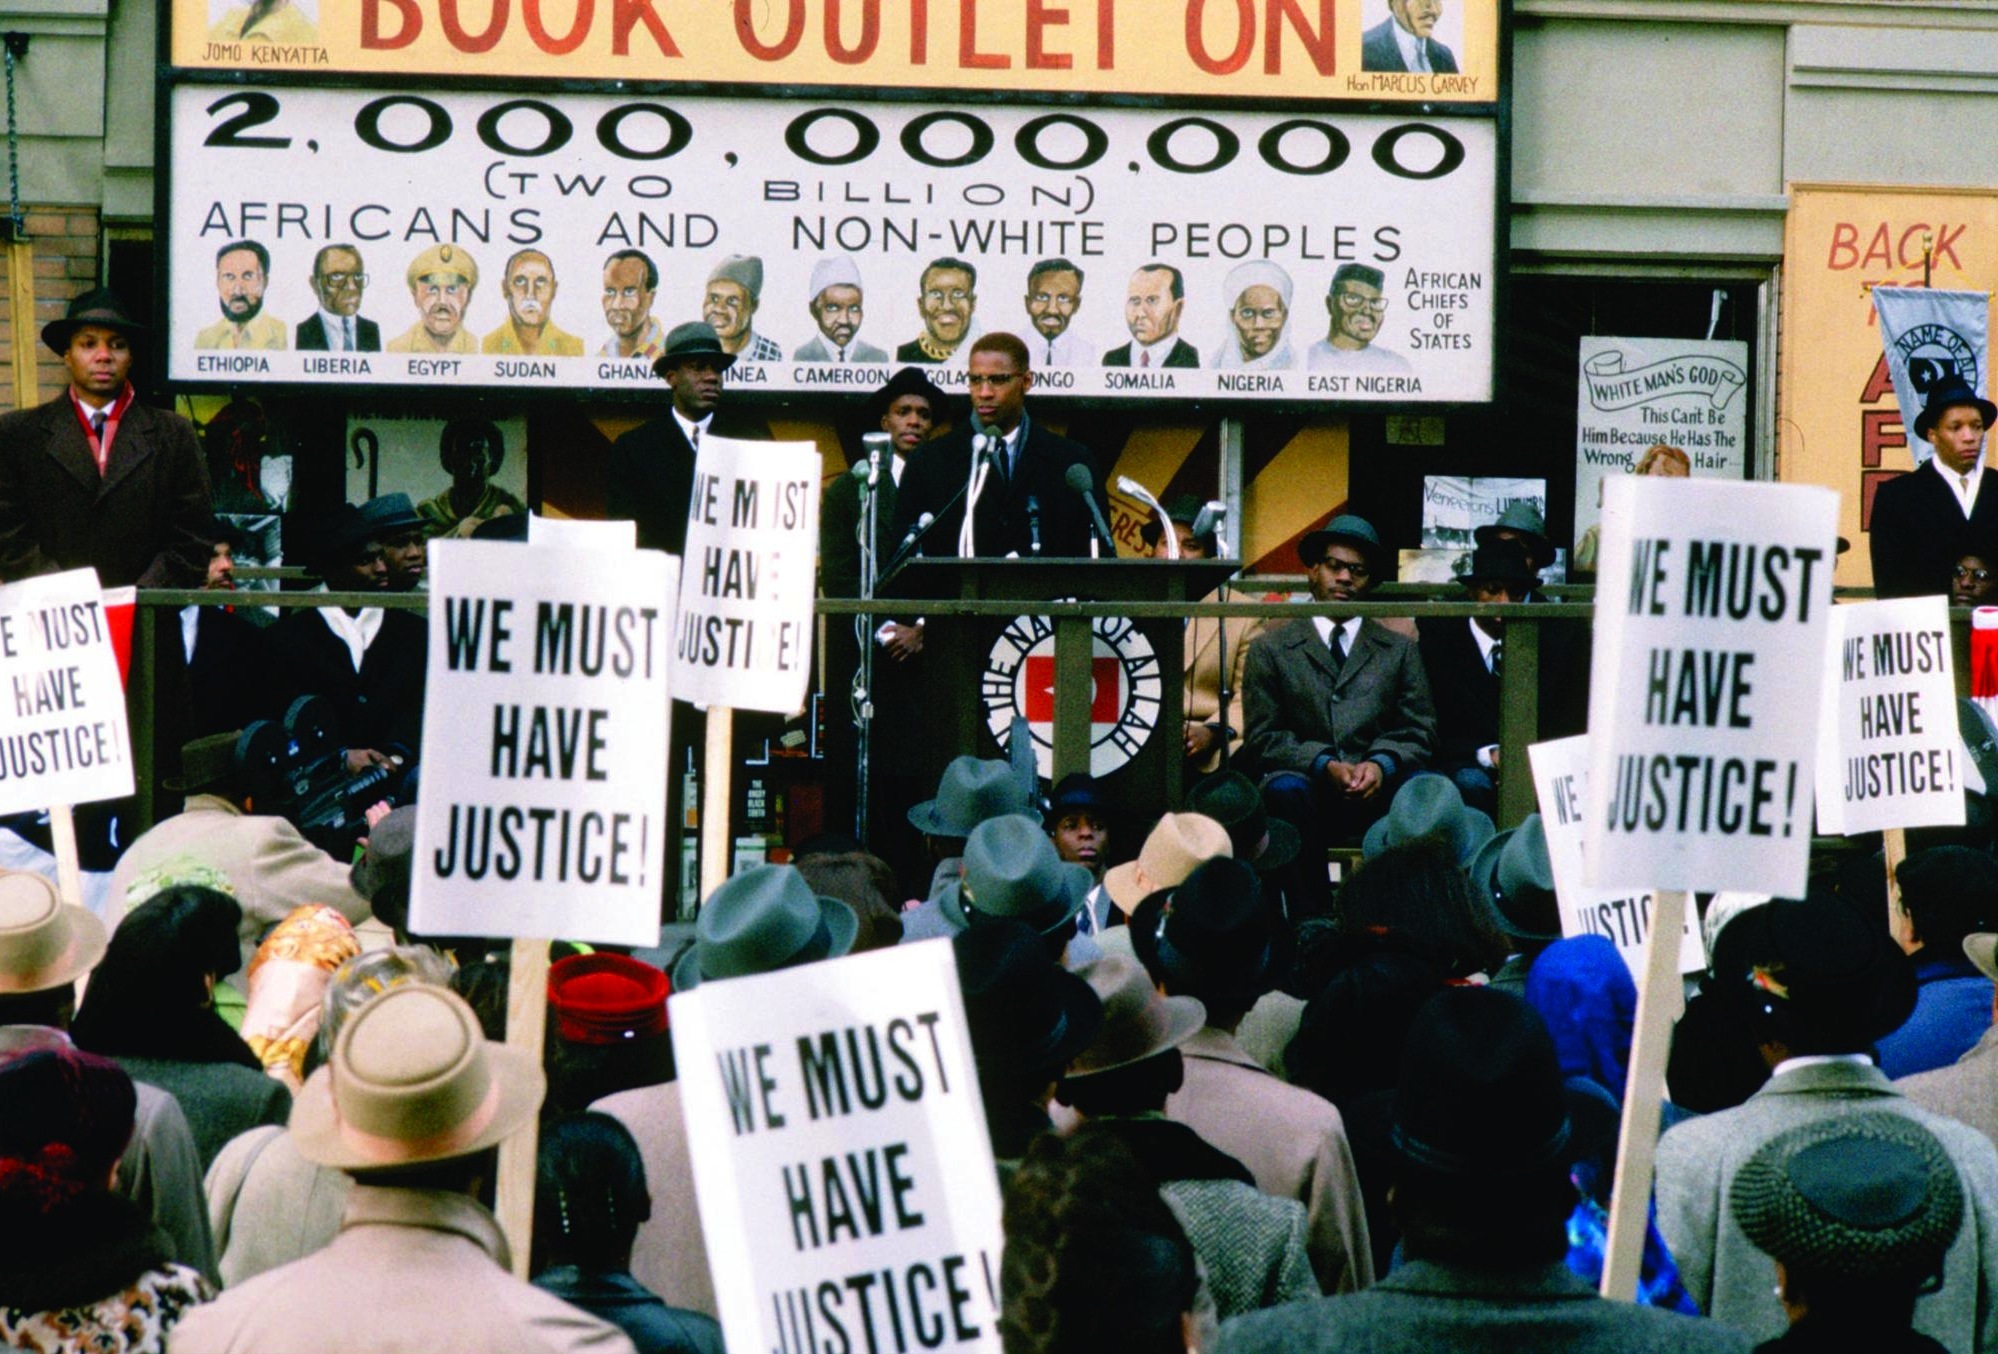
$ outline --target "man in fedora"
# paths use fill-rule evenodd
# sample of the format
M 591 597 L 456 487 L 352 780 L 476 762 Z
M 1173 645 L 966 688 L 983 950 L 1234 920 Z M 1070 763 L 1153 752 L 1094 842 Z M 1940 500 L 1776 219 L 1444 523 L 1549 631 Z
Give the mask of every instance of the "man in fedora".
M 1984 436 L 1998 420 L 1998 408 L 1956 375 L 1936 383 L 1914 421 L 1914 434 L 1932 445 L 1933 454 L 1912 473 L 1886 480 L 1875 492 L 1868 527 L 1875 594 L 1884 599 L 1950 593 L 1955 562 L 1966 552 L 1989 558 L 1998 550 L 1998 490 L 1984 494 Z
M 347 1172 L 354 1181 L 337 1236 L 325 1249 L 242 1282 L 188 1315 L 173 1332 L 175 1354 L 249 1349 L 357 1353 L 421 1348 L 541 1354 L 553 1351 L 632 1352 L 630 1341 L 616 1328 L 512 1276 L 507 1242 L 493 1214 L 478 1201 L 495 1174 L 497 1145 L 535 1121 L 546 1082 L 538 1063 L 514 1047 L 486 1040 L 471 1006 L 448 989 L 414 982 L 391 988 L 346 1017 L 327 1065 L 306 1080 L 287 1128 L 290 1142 L 305 1160 Z
M 1006 761 L 962 756 L 953 759 L 940 778 L 935 796 L 910 808 L 905 816 L 912 827 L 922 835 L 931 871 L 924 902 L 904 914 L 904 942 L 950 936 L 963 928 L 959 915 L 942 911 L 943 898 L 954 895 L 962 870 L 967 840 L 980 824 L 1000 816 L 1038 814 L 1036 795 Z
M 1497 930 L 1506 937 L 1513 951 L 1488 985 L 1523 997 L 1527 975 L 1535 958 L 1563 935 L 1543 820 L 1536 811 L 1515 827 L 1495 834 L 1479 848 L 1467 871 L 1474 893 L 1490 906 L 1490 917 Z
M 76 1006 L 76 985 L 102 958 L 109 941 L 104 923 L 85 908 L 63 903 L 54 886 L 37 874 L 0 870 L 0 1058 L 36 1045 L 63 1042 Z M 172 1257 L 216 1281 L 220 1279 L 203 1191 L 202 1162 L 187 1119 L 171 1093 L 137 1080 L 134 1130 L 118 1166 L 113 1190 L 146 1212 L 170 1241 Z
M 761 865 L 728 879 L 705 900 L 695 924 L 695 940 L 671 966 L 671 990 L 684 991 L 704 983 L 788 969 L 850 953 L 859 931 L 858 915 L 839 899 L 817 896 L 802 874 L 791 865 Z M 670 1305 L 718 1317 L 718 1306 L 696 1202 L 679 1083 L 675 1081 L 618 1092 L 590 1106 L 617 1119 L 630 1130 L 639 1147 L 653 1201 L 651 1216 L 639 1227 L 629 1267 L 632 1277 Z
M 858 634 L 859 617 L 827 618 L 825 648 L 828 761 L 835 769 L 855 765 L 859 734 L 850 693 L 864 642 L 874 646 L 872 703 L 875 711 L 870 767 L 870 823 L 859 826 L 874 853 L 900 865 L 917 855 L 917 843 L 902 822 L 904 811 L 921 793 L 914 769 L 922 764 L 918 722 L 905 717 L 921 698 L 924 622 L 914 614 L 900 612 L 889 618 L 877 617 L 871 636 Z M 861 418 L 862 431 L 887 433 L 890 446 L 873 476 L 876 528 L 871 544 L 877 581 L 889 567 L 897 543 L 893 534 L 898 488 L 911 456 L 930 438 L 946 411 L 946 395 L 918 368 L 904 367 L 870 398 Z M 820 594 L 825 597 L 856 598 L 861 595 L 863 479 L 870 471 L 864 454 L 855 461 L 854 473 L 838 476 L 823 491 L 820 520 Z M 854 783 L 850 776 L 835 773 L 828 786 L 825 822 L 843 824 L 851 818 Z
M 1267 633 L 1249 649 L 1244 675 L 1244 760 L 1264 775 L 1263 790 L 1270 813 L 1296 826 L 1303 846 L 1293 895 L 1308 910 L 1321 913 L 1331 906 L 1324 851 L 1331 842 L 1354 837 L 1386 812 L 1400 783 L 1430 762 L 1436 744 L 1436 714 L 1416 642 L 1376 621 L 1340 614 L 1341 604 L 1363 600 L 1384 577 L 1389 557 L 1372 525 L 1358 516 L 1342 515 L 1304 536 L 1298 548 L 1314 602 L 1332 607 L 1332 614 L 1291 621 Z
M 397 492 L 378 496 L 360 505 L 362 516 L 374 533 L 373 539 L 381 548 L 387 572 L 386 587 L 389 592 L 404 593 L 422 590 L 427 572 L 427 525 L 408 494 Z
M 1163 992 L 1201 1001 L 1207 1024 L 1180 1046 L 1185 1080 L 1166 1102 L 1166 1114 L 1248 1167 L 1263 1192 L 1301 1202 L 1307 1210 L 1306 1248 L 1322 1292 L 1356 1292 L 1375 1281 L 1372 1254 L 1356 1166 L 1340 1113 L 1328 1100 L 1279 1079 L 1248 1054 L 1236 1040 L 1235 1030 L 1256 1002 L 1284 976 L 1291 952 L 1289 931 L 1248 864 L 1219 857 L 1199 865 L 1180 884 L 1151 894 L 1132 914 L 1129 930 L 1134 953 Z
M 1442 775 L 1425 773 L 1409 778 L 1395 794 L 1387 814 L 1369 827 L 1362 839 L 1362 860 L 1370 860 L 1393 848 L 1426 838 L 1442 842 L 1461 868 L 1469 869 L 1477 852 L 1492 838 L 1496 829 L 1488 814 L 1468 806 L 1454 783 Z
M 1014 814 L 989 819 L 974 829 L 965 846 L 961 878 L 938 898 L 941 915 L 952 933 L 1000 919 L 1022 922 L 1040 936 L 1050 959 L 1075 966 L 1097 956 L 1094 943 L 1084 941 L 1073 955 L 1070 943 L 1076 942 L 1078 921 L 1096 881 L 1087 867 L 1063 862 L 1036 817 Z
M 1186 996 L 1162 996 L 1140 963 L 1121 955 L 1103 955 L 1080 970 L 1102 1004 L 1103 1019 L 1097 1033 L 1057 1086 L 1055 1097 L 1082 1121 L 1079 1133 L 1108 1135 L 1123 1144 L 1173 1207 L 1204 1266 L 1218 1315 L 1224 1319 L 1268 1305 L 1317 1295 L 1318 1287 L 1303 1248 L 1303 1205 L 1294 1199 L 1279 1199 L 1258 1190 L 1248 1166 L 1164 1114 L 1168 1097 L 1180 1088 L 1184 1074 L 1183 1048 L 1207 1022 L 1201 1002 Z
M 1970 1050 L 1952 1064 L 1898 1080 L 1894 1086 L 1918 1106 L 1971 1126 L 1998 1145 L 1998 1000 L 1994 1000 L 1990 1015 L 1992 1023 Z M 1965 937 L 1961 947 L 1976 971 L 1998 984 L 1998 932 L 1986 930 Z
M 1538 589 L 1540 573 L 1555 564 L 1557 552 L 1546 532 L 1544 517 L 1530 501 L 1512 500 L 1493 522 L 1478 526 L 1473 532 L 1474 546 L 1482 547 L 1506 543 L 1517 545 L 1526 555 L 1533 582 L 1524 601 L 1546 601 Z
M 711 324 L 692 320 L 673 327 L 652 367 L 671 393 L 667 411 L 622 434 L 612 446 L 607 468 L 605 517 L 635 522 L 638 546 L 679 555 L 684 549 L 699 444 L 704 435 L 757 439 L 763 432 L 732 422 L 721 408 L 725 373 L 735 362 Z M 671 746 L 698 750 L 705 747 L 706 714 L 678 700 L 672 711 Z M 669 857 L 677 860 L 684 817 L 684 777 L 669 775 Z
M 1196 811 L 1164 814 L 1146 838 L 1136 857 L 1106 870 L 1102 887 L 1112 907 L 1126 920 L 1151 894 L 1180 885 L 1195 869 L 1211 859 L 1234 857 L 1234 846 L 1225 828 L 1212 817 Z
M 1437 746 L 1434 770 L 1454 781 L 1466 804 L 1488 814 L 1495 811 L 1500 763 L 1500 679 L 1504 656 L 1505 621 L 1494 616 L 1430 621 L 1421 627 L 1420 650 L 1437 717 Z M 1469 601 L 1480 603 L 1517 603 L 1525 601 L 1538 579 L 1523 546 L 1515 542 L 1497 540 L 1474 549 L 1469 567 L 1458 577 Z
M 131 843 L 111 876 L 110 895 L 121 914 L 163 887 L 189 879 L 189 871 L 209 872 L 227 881 L 227 890 L 243 910 L 240 935 L 245 970 L 265 932 L 303 905 L 321 904 L 333 907 L 355 925 L 371 916 L 369 905 L 351 886 L 349 867 L 306 839 L 286 818 L 258 812 L 248 772 L 238 752 L 240 730 L 196 738 L 181 749 L 181 775 L 164 783 L 169 791 L 185 795 L 181 812 L 161 820 Z M 246 981 L 241 970 L 229 980 L 240 987 Z
M 1787 1325 L 1772 1261 L 1754 1247 L 1728 1212 L 1729 1191 L 1742 1167 L 1769 1139 L 1800 1125 L 1871 1112 L 1902 1114 L 1931 1131 L 1949 1153 L 1970 1208 L 1963 1231 L 1946 1256 L 1942 1289 L 1917 1304 L 1915 1328 L 1952 1349 L 1998 1349 L 1998 1148 L 1976 1130 L 1921 1109 L 1897 1090 L 1873 1063 L 1872 1047 L 1906 1020 L 1915 1003 L 1914 968 L 1878 923 L 1836 897 L 1766 903 L 1735 916 L 1718 937 L 1712 971 L 1742 999 L 1735 1009 L 1738 1036 L 1757 1048 L 1772 1072 L 1768 1082 L 1742 1105 L 1678 1123 L 1659 1140 L 1656 1162 L 1657 1228 L 1677 1261 L 1686 1290 L 1707 1314 L 1764 1341 L 1782 1335 Z
M 42 341 L 63 360 L 68 389 L 48 403 L 0 416 L 0 582 L 76 568 L 95 568 L 104 586 L 200 587 L 214 543 L 211 489 L 198 439 L 187 420 L 138 402 L 129 377 L 136 349 L 149 334 L 109 290 L 96 290 L 71 301 L 65 317 L 43 326 Z
M 1024 1156 L 1033 1139 L 1051 1129 L 1047 1108 L 1056 1084 L 1070 1063 L 1090 1045 L 1102 1023 L 1102 1004 L 1089 984 L 1051 960 L 1038 935 L 1023 922 L 999 919 L 960 932 L 952 941 L 985 1113 L 996 1157 L 1003 1173 Z
M 1477 987 L 1447 988 L 1422 1005 L 1409 1032 L 1392 1110 L 1392 1209 L 1402 1231 L 1405 1263 L 1369 1290 L 1257 1315 L 1223 1327 L 1218 1354 L 1320 1354 L 1379 1351 L 1612 1351 L 1619 1354 L 1746 1354 L 1750 1342 L 1728 1327 L 1631 1303 L 1606 1300 L 1566 1266 L 1566 1223 L 1578 1199 L 1567 1170 L 1572 1127 L 1555 1049 L 1540 1019 L 1519 999 Z

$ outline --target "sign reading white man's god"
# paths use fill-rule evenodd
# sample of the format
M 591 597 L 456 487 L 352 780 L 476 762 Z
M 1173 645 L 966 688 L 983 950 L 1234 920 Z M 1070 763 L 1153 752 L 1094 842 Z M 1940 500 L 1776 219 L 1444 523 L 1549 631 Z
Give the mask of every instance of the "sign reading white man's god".
M 1736 889 L 1799 897 L 1805 887 L 1811 827 L 1811 800 L 1836 548 L 1837 495 L 1817 487 L 1629 477 L 1607 483 L 1590 711 L 1589 864 L 1592 885 L 1605 888 Z

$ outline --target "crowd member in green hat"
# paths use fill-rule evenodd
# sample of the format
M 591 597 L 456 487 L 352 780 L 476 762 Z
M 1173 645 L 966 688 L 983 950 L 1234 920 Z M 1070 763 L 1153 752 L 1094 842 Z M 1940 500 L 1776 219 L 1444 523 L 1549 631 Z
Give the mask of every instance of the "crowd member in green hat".
M 1946 1346 L 1911 1329 L 1918 1298 L 1942 1286 L 1944 1258 L 1962 1228 L 1967 1205 L 1954 1167 L 1942 1144 L 1921 1125 L 1894 1114 L 1866 1113 L 1801 1126 L 1770 1140 L 1741 1168 L 1729 1193 L 1733 1218 L 1750 1242 L 1776 1262 L 1777 1296 L 1791 1325 L 1786 1333 L 1757 1347 L 1772 1354 L 1861 1350 L 1874 1354 L 1939 1354 Z
M 980 824 L 1001 816 L 1038 814 L 1034 793 L 1006 761 L 962 756 L 952 760 L 940 779 L 935 796 L 910 808 L 907 821 L 923 836 L 928 857 L 934 863 L 929 890 L 923 902 L 903 915 L 905 942 L 950 936 L 963 927 L 961 914 L 944 908 L 945 899 L 953 895 L 962 872 L 967 839 Z
M 1081 963 L 1099 953 L 1093 943 L 1086 943 L 1072 956 L 1069 949 L 1077 936 L 1077 921 L 1096 882 L 1088 868 L 1063 861 L 1036 819 L 1020 815 L 1005 815 L 979 824 L 967 842 L 962 876 L 956 887 L 940 898 L 942 914 L 954 929 L 1002 919 L 1021 921 L 1041 936 L 1051 958 Z
M 1463 868 L 1468 868 L 1479 851 L 1496 832 L 1490 816 L 1478 808 L 1468 806 L 1456 783 L 1441 774 L 1423 774 L 1409 778 L 1395 794 L 1387 815 L 1370 826 L 1362 839 L 1362 860 L 1372 859 L 1388 849 L 1419 839 L 1433 838 L 1445 844 Z
M 695 939 L 671 966 L 671 991 L 685 991 L 702 984 L 785 970 L 850 953 L 860 928 L 857 914 L 841 900 L 818 896 L 795 866 L 770 864 L 752 868 L 725 881 L 704 901 L 695 924 Z M 639 1144 L 653 1201 L 652 1214 L 638 1229 L 630 1261 L 631 1276 L 670 1305 L 718 1317 L 719 1312 L 697 1207 L 678 1080 L 619 1092 L 589 1107 L 621 1121 Z
M 1468 876 L 1475 894 L 1489 906 L 1490 921 L 1512 948 L 1508 958 L 1491 979 L 1491 986 L 1523 996 L 1527 975 L 1536 956 L 1563 935 L 1543 819 L 1535 812 L 1515 827 L 1496 834 L 1480 846 L 1469 867 Z

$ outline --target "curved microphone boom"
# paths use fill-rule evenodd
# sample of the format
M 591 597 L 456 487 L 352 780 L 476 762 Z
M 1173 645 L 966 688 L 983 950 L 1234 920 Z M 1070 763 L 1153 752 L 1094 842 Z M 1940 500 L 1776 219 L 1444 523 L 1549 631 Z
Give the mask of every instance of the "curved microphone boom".
M 1139 483 L 1127 476 L 1119 476 L 1115 484 L 1119 491 L 1145 504 L 1157 518 L 1161 527 L 1166 559 L 1177 559 L 1181 557 L 1177 534 L 1167 512 L 1154 496 Z
M 1201 507 L 1191 528 L 1192 534 L 1196 539 L 1210 535 L 1214 536 L 1217 548 L 1215 553 L 1217 558 L 1226 558 L 1229 554 L 1222 528 L 1227 518 L 1227 506 L 1219 500 L 1210 500 Z

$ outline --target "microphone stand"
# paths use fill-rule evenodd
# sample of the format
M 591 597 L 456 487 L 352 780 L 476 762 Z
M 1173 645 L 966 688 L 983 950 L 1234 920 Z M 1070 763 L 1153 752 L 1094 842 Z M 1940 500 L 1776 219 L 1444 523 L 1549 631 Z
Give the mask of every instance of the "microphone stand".
M 875 659 L 874 616 L 868 612 L 855 618 L 856 635 L 860 648 L 860 662 L 853 694 L 858 736 L 856 745 L 855 786 L 856 840 L 867 843 L 870 807 L 871 753 Z M 859 481 L 862 504 L 859 526 L 860 596 L 863 601 L 873 602 L 878 581 L 876 544 L 879 521 L 878 479 L 881 473 L 882 443 L 887 441 L 885 434 L 875 433 L 863 436 L 868 454 L 868 474 Z

